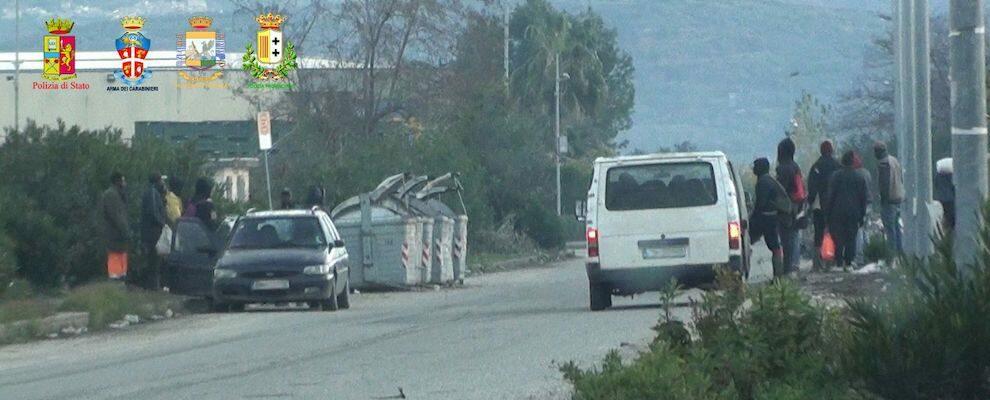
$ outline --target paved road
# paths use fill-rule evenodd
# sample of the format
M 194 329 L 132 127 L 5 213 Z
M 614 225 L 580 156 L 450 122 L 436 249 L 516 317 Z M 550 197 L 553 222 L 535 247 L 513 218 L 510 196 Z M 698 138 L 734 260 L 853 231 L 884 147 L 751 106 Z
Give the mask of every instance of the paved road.
M 401 386 L 408 399 L 565 399 L 568 390 L 553 362 L 573 360 L 588 366 L 624 343 L 644 344 L 653 336 L 650 330 L 659 313 L 656 294 L 616 299 L 616 309 L 595 314 L 587 311 L 587 281 L 581 261 L 570 261 L 543 268 L 489 275 L 471 280 L 467 288 L 431 292 L 359 294 L 352 299 L 352 309 L 334 313 L 300 311 L 260 312 L 220 315 L 197 315 L 113 333 L 0 348 L 0 399 L 383 399 L 398 395 Z

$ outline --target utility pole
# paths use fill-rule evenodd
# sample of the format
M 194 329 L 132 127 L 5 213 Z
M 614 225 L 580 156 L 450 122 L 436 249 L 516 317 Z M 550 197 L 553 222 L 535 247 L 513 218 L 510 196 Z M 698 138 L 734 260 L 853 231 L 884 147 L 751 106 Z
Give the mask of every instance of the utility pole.
M 917 243 L 916 219 L 911 206 L 916 196 L 915 174 L 917 130 L 918 124 L 916 104 L 917 90 L 915 83 L 916 61 L 914 47 L 914 20 L 913 16 L 914 0 L 895 0 L 895 16 L 898 26 L 896 38 L 896 47 L 898 54 L 897 83 L 899 104 L 895 111 L 901 126 L 897 133 L 899 156 L 904 172 L 905 200 L 901 207 L 901 214 L 904 224 L 902 246 L 905 254 L 916 255 Z
M 902 161 L 907 162 L 907 127 L 906 118 L 908 114 L 906 107 L 908 88 L 906 84 L 908 59 L 906 58 L 905 43 L 907 25 L 904 16 L 904 8 L 905 0 L 892 0 L 893 6 L 893 19 L 895 26 L 893 37 L 894 41 L 894 70 L 895 74 L 894 85 L 894 133 L 897 143 L 897 155 Z
M 978 261 L 981 246 L 979 239 L 982 227 L 981 207 L 987 196 L 988 186 L 986 93 L 985 30 L 982 0 L 950 0 L 950 78 L 952 114 L 952 149 L 954 168 L 954 182 L 956 189 L 956 221 L 953 252 L 956 264 L 962 269 Z
M 19 131 L 19 69 L 20 65 L 19 58 L 19 0 L 15 0 L 15 27 L 14 48 L 15 52 L 14 69 L 14 130 L 15 132 Z
M 933 230 L 930 208 L 932 201 L 931 113 L 930 66 L 930 14 L 928 0 L 894 0 L 893 5 L 897 27 L 895 35 L 895 67 L 897 76 L 895 90 L 895 126 L 898 142 L 898 155 L 903 166 L 906 200 L 901 207 L 901 214 L 904 222 L 903 239 L 903 250 L 906 255 L 925 258 L 933 254 L 933 245 L 931 241 Z
M 555 137 L 554 148 L 556 171 L 556 212 L 559 217 L 561 214 L 561 166 L 560 131 L 560 82 L 561 78 L 560 73 L 560 56 L 558 51 L 555 54 Z
M 916 123 L 914 131 L 915 135 L 914 160 L 908 167 L 913 169 L 914 187 L 914 195 L 910 204 L 914 231 L 914 255 L 924 259 L 934 253 L 932 238 L 934 233 L 930 210 L 932 195 L 931 114 L 930 65 L 930 16 L 928 0 L 914 0 L 914 9 L 912 15 L 914 22 L 914 41 L 915 67 L 914 71 Z

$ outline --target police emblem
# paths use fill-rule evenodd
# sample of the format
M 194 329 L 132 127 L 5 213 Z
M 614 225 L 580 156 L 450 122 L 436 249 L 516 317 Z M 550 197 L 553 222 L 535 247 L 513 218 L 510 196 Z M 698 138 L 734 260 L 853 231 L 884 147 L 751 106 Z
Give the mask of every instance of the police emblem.
M 49 35 L 45 35 L 43 39 L 43 69 L 42 78 L 51 81 L 62 81 L 76 78 L 75 69 L 75 62 L 76 44 L 74 36 L 69 35 L 75 23 L 70 20 L 61 18 L 54 18 L 45 22 Z
M 242 68 L 251 74 L 254 79 L 260 81 L 277 81 L 286 80 L 290 71 L 296 68 L 296 54 L 292 43 L 284 40 L 280 27 L 285 20 L 284 16 L 269 13 L 260 15 L 256 19 L 261 29 L 257 33 L 257 50 L 251 44 L 247 45 Z
M 177 35 L 177 67 L 186 68 L 190 71 L 180 71 L 180 76 L 189 81 L 211 81 L 219 78 L 223 75 L 221 70 L 225 65 L 225 43 L 223 34 L 209 30 L 213 20 L 208 17 L 194 17 L 189 19 L 189 23 L 193 30 Z M 210 73 L 211 68 L 215 70 Z
M 121 70 L 114 73 L 117 79 L 127 86 L 136 86 L 140 84 L 152 74 L 145 69 L 145 60 L 150 49 L 151 41 L 140 32 L 145 23 L 145 19 L 137 16 L 129 16 L 121 19 L 121 24 L 125 31 L 123 35 L 114 41 L 119 57 L 123 60 Z

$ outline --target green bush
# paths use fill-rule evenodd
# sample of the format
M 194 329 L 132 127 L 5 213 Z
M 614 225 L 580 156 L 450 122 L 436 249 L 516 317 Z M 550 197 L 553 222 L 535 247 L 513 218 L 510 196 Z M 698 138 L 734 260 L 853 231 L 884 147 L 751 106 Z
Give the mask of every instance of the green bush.
M 548 249 L 555 249 L 563 247 L 565 243 L 564 225 L 561 217 L 556 215 L 554 211 L 550 210 L 532 200 L 522 212 L 517 222 L 520 230 L 524 232 L 534 240 L 541 248 Z
M 980 261 L 967 270 L 957 268 L 952 252 L 951 241 L 941 241 L 936 247 L 936 254 L 928 261 L 903 259 L 899 269 L 892 272 L 891 280 L 895 283 L 889 294 L 876 301 L 863 300 L 850 302 L 851 329 L 847 335 L 843 363 L 848 373 L 862 387 L 890 399 L 990 399 L 990 317 L 990 251 L 986 246 L 990 241 L 990 232 L 986 228 L 981 236 L 983 247 Z
M 1 229 L 0 231 L 0 298 L 3 298 L 6 291 L 14 282 L 16 271 L 16 258 L 13 240 L 8 237 Z
M 823 332 L 825 318 L 823 312 L 790 282 L 778 282 L 747 294 L 740 288 L 707 293 L 693 311 L 694 325 L 698 339 L 687 344 L 671 345 L 670 341 L 681 341 L 682 334 L 670 328 L 672 321 L 667 307 L 656 329 L 661 335 L 648 352 L 625 366 L 616 354 L 610 354 L 599 369 L 582 370 L 572 363 L 565 364 L 561 371 L 575 386 L 574 398 L 583 400 L 602 399 L 851 399 L 859 398 L 835 371 L 834 345 Z M 676 332 L 676 337 L 669 339 L 663 336 L 668 332 Z M 668 294 L 665 301 L 672 301 Z
M 21 300 L 30 298 L 36 296 L 37 294 L 34 288 L 30 282 L 26 280 L 17 278 L 11 281 L 5 288 L 0 299 L 5 300 Z
M 40 288 L 49 288 L 81 282 L 104 274 L 104 245 L 101 240 L 101 227 L 96 213 L 101 192 L 108 187 L 110 172 L 119 171 L 125 175 L 129 183 L 128 194 L 133 232 L 136 241 L 141 192 L 146 188 L 147 177 L 153 170 L 182 178 L 191 183 L 200 172 L 203 162 L 191 147 L 179 148 L 154 139 L 136 139 L 129 145 L 123 141 L 117 130 L 83 131 L 76 127 L 68 128 L 62 122 L 54 127 L 43 127 L 30 122 L 21 132 L 8 132 L 0 148 L 0 219 L 0 229 L 12 240 L 18 275 L 27 279 Z
M 49 302 L 37 299 L 12 300 L 0 303 L 0 324 L 16 321 L 36 319 L 46 317 L 54 313 L 55 307 Z
M 882 235 L 875 235 L 870 237 L 864 249 L 864 257 L 870 262 L 888 261 L 894 258 L 895 256 L 894 252 L 890 249 L 886 240 Z
M 106 328 L 108 324 L 121 319 L 129 313 L 146 319 L 152 315 L 164 313 L 167 308 L 176 306 L 175 299 L 170 298 L 167 294 L 155 292 L 146 292 L 138 290 L 128 291 L 123 285 L 116 282 L 105 282 L 81 286 L 72 290 L 65 298 L 59 309 L 63 311 L 74 311 L 89 312 L 89 330 L 98 330 Z
M 712 377 L 689 364 L 690 360 L 685 359 L 666 347 L 657 347 L 652 351 L 645 353 L 635 361 L 629 364 L 623 364 L 617 352 L 610 352 L 603 361 L 600 369 L 582 370 L 571 361 L 560 368 L 566 379 L 574 384 L 574 400 L 640 400 L 644 399 L 699 400 L 730 399 L 734 397 L 732 389 L 725 389 L 722 394 L 714 387 Z

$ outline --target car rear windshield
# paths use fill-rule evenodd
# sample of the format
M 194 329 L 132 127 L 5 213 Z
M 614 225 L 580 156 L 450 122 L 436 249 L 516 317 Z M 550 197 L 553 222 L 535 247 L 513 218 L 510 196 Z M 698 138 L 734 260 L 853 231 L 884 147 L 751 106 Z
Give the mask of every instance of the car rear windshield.
M 605 197 L 605 205 L 608 210 L 618 211 L 694 207 L 716 204 L 717 198 L 713 168 L 709 162 L 685 162 L 683 163 L 668 163 L 615 167 L 608 169 Z
M 270 218 L 252 218 L 242 219 L 234 229 L 230 243 L 230 249 L 264 249 L 287 248 L 317 248 L 327 246 L 327 242 L 317 217 L 272 217 Z

